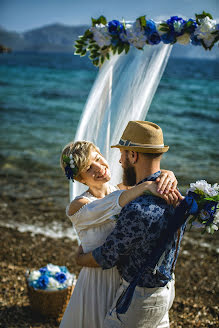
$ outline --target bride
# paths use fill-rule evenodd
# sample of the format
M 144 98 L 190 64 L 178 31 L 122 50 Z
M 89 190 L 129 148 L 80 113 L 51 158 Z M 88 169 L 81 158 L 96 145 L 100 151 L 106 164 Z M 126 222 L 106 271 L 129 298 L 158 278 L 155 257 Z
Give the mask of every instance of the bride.
M 86 253 L 91 251 L 97 247 L 102 245 L 115 226 L 116 216 L 126 204 L 140 195 L 145 192 L 150 192 L 164 199 L 170 204 L 176 204 L 181 195 L 175 188 L 177 184 L 174 174 L 170 171 L 163 170 L 160 177 L 156 182 L 148 181 L 127 190 L 124 185 L 113 186 L 109 184 L 111 174 L 109 169 L 109 165 L 96 146 L 92 142 L 84 141 L 78 141 L 70 143 L 64 147 L 61 157 L 61 166 L 69 179 L 76 180 L 88 187 L 86 191 L 72 201 L 67 207 L 66 211 L 67 215 L 71 220 L 78 235 L 84 252 Z M 117 290 L 120 284 L 120 277 L 116 267 L 106 270 L 99 268 L 83 267 L 80 273 L 73 293 L 59 328 L 101 328 L 107 311 L 111 306 Z

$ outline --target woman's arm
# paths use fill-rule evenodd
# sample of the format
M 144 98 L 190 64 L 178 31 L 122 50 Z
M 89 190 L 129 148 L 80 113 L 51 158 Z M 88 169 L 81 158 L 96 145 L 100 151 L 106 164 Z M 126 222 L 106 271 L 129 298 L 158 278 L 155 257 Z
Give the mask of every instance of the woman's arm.
M 148 191 L 152 193 L 154 195 L 162 198 L 169 204 L 176 206 L 178 202 L 182 200 L 182 197 L 178 190 L 176 189 L 167 193 L 163 193 L 161 194 L 157 192 L 157 183 L 154 181 L 146 181 L 128 190 L 123 191 L 120 196 L 119 199 L 119 203 L 121 207 L 123 207 L 128 203 L 140 196 L 144 193 Z

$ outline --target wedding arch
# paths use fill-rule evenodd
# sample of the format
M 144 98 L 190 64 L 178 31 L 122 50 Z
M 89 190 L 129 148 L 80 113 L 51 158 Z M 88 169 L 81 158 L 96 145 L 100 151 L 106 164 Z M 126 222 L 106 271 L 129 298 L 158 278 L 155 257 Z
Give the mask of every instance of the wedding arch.
M 210 51 L 219 39 L 219 25 L 209 13 L 204 12 L 191 19 L 186 20 L 177 16 L 173 16 L 166 20 L 157 23 L 143 16 L 137 18 L 135 22 L 129 22 L 114 20 L 108 22 L 104 16 L 92 20 L 92 26 L 81 36 L 75 41 L 76 55 L 84 56 L 89 52 L 89 57 L 94 65 L 100 67 L 99 71 L 84 108 L 74 140 L 88 140 L 94 142 L 100 149 L 109 163 L 112 173 L 112 184 L 117 184 L 120 180 L 119 152 L 111 150 L 110 146 L 118 141 L 129 120 L 144 120 L 164 71 L 174 43 L 185 45 L 190 43 L 195 46 L 200 46 Z M 70 199 L 84 191 L 82 184 L 70 182 Z

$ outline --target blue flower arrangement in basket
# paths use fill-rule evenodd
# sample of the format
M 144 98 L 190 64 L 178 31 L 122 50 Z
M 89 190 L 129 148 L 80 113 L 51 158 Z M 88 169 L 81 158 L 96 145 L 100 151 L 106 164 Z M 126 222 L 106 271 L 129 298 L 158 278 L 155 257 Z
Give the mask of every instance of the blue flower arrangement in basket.
M 75 283 L 76 277 L 73 273 L 72 275 L 65 266 L 59 266 L 51 264 L 48 264 L 44 267 L 43 267 L 38 270 L 34 270 L 32 271 L 27 274 L 27 279 L 29 286 L 33 287 L 35 289 L 50 291 L 53 291 L 62 290 L 68 287 L 73 285 Z

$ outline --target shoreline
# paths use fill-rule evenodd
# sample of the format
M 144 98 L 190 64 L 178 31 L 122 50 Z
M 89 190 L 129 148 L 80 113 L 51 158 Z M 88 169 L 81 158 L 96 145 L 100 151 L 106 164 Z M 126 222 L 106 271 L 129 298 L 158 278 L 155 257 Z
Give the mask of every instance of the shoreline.
M 78 276 L 80 269 L 76 264 L 74 258 L 75 252 L 77 248 L 77 243 L 67 238 L 53 239 L 40 234 L 32 236 L 30 232 L 23 233 L 11 228 L 0 227 L 2 249 L 1 254 L 1 288 L 3 292 L 0 299 L 1 307 L 1 322 L 0 327 L 15 328 L 15 327 L 26 328 L 30 327 L 35 328 L 49 328 L 58 327 L 58 323 L 53 320 L 49 320 L 45 318 L 34 315 L 31 311 L 28 298 L 25 277 L 25 273 L 27 269 L 38 269 L 48 263 L 67 266 L 70 272 L 74 273 Z M 192 238 L 184 238 L 181 249 L 175 272 L 176 276 L 176 296 L 170 314 L 170 318 L 171 328 L 212 327 L 216 327 L 219 323 L 217 316 L 219 309 L 216 298 L 218 264 L 216 252 L 212 249 L 203 247 L 199 245 L 195 245 L 191 243 Z M 212 236 L 205 236 L 206 241 Z M 192 232 L 186 232 L 189 236 Z M 214 235 L 212 240 L 216 242 Z

